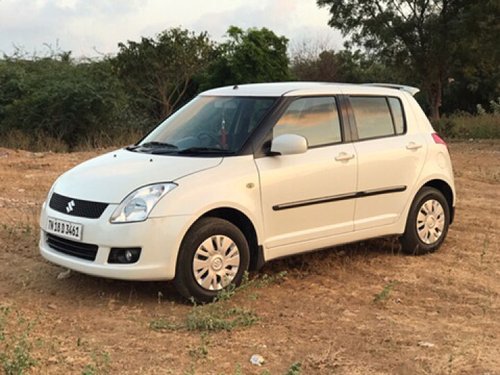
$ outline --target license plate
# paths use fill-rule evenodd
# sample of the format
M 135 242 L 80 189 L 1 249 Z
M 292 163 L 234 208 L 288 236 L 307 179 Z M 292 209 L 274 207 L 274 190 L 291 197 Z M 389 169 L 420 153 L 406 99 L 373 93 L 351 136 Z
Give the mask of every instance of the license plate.
M 75 223 L 57 219 L 49 217 L 48 219 L 47 226 L 46 230 L 51 233 L 63 236 L 69 238 L 77 240 L 81 240 L 82 236 L 83 229 L 83 225 Z

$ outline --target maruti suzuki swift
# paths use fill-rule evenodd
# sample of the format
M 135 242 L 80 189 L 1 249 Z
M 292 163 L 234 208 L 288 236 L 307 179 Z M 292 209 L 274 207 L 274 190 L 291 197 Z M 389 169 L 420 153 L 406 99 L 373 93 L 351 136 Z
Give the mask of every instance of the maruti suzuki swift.
M 241 282 L 244 272 L 273 259 L 369 238 L 393 235 L 400 237 L 402 251 L 409 254 L 424 254 L 438 249 L 443 242 L 454 216 L 455 192 L 451 162 L 446 144 L 436 133 L 413 96 L 419 89 L 407 86 L 384 84 L 339 84 L 304 82 L 253 84 L 219 88 L 202 93 L 168 118 L 136 144 L 89 160 L 64 173 L 55 181 L 42 208 L 40 250 L 45 259 L 72 270 L 101 277 L 131 280 L 173 280 L 180 294 L 198 301 L 211 301 L 224 287 Z

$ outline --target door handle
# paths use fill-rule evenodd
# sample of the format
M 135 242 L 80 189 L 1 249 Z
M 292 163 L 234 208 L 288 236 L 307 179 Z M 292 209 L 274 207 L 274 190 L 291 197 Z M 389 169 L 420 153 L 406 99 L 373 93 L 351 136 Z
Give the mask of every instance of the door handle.
M 335 158 L 336 161 L 347 161 L 354 158 L 356 156 L 353 154 L 349 154 L 345 152 L 340 152 Z
M 406 149 L 411 150 L 416 150 L 422 147 L 422 145 L 420 144 L 418 144 L 414 142 L 410 142 L 410 143 L 406 145 Z

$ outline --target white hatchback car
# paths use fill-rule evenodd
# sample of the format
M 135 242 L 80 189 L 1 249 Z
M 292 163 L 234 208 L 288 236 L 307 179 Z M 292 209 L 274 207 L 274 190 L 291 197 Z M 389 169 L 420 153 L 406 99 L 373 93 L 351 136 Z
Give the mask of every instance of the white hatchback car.
M 200 301 L 210 301 L 223 287 L 241 282 L 244 272 L 251 267 L 257 268 L 271 259 L 380 236 L 401 235 L 402 251 L 412 254 L 423 254 L 437 249 L 443 243 L 454 214 L 455 191 L 451 164 L 446 144 L 435 132 L 413 96 L 419 90 L 408 86 L 378 84 L 364 85 L 294 82 L 289 83 L 256 84 L 219 88 L 202 93 L 163 122 L 137 144 L 87 161 L 65 173 L 55 182 L 42 209 L 40 251 L 46 259 L 61 266 L 88 274 L 118 279 L 143 280 L 173 280 L 180 293 Z

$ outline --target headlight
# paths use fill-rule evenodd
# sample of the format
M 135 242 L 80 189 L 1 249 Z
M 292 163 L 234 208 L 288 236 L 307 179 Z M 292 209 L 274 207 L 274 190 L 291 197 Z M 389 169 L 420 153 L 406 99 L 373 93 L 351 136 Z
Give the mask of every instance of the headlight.
M 137 222 L 146 220 L 152 210 L 160 199 L 166 194 L 178 185 L 174 183 L 163 183 L 159 184 L 150 185 L 140 188 L 128 195 L 116 209 L 110 219 L 111 223 Z

